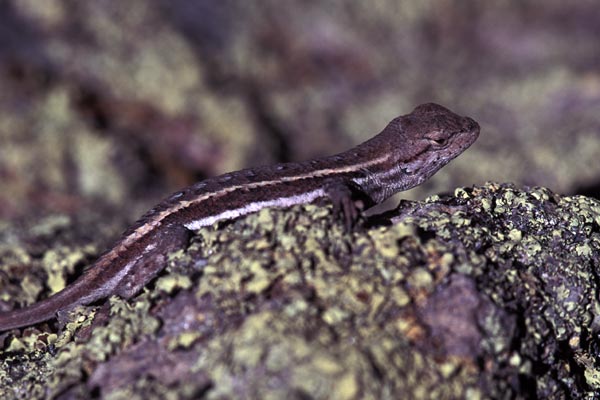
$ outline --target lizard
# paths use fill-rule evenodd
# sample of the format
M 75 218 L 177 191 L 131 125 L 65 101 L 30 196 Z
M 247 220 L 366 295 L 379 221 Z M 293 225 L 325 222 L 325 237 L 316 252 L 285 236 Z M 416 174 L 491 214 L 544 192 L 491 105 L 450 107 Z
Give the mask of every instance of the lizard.
M 293 205 L 310 203 L 322 198 L 329 199 L 333 205 L 335 214 L 343 218 L 345 226 L 351 228 L 363 210 L 379 204 L 392 195 L 419 185 L 468 148 L 479 136 L 480 128 L 477 122 L 468 117 L 458 115 L 444 107 L 433 103 L 418 105 L 411 113 L 394 118 L 378 135 L 349 150 L 332 156 L 301 162 L 283 163 L 246 169 L 203 180 L 173 194 L 151 209 L 129 228 L 111 248 L 99 256 L 80 277 L 57 293 L 32 305 L 0 314 L 0 331 L 30 326 L 53 318 L 58 312 L 95 302 L 115 294 L 126 299 L 132 298 L 165 267 L 167 254 L 186 245 L 192 232 L 220 221 L 229 220 L 270 207 L 289 207 Z

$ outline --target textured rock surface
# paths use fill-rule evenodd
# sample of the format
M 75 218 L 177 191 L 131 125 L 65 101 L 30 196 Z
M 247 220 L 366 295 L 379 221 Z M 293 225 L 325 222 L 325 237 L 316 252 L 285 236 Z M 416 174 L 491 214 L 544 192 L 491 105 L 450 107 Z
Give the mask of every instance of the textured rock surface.
M 188 248 L 172 254 L 167 271 L 141 295 L 127 303 L 115 297 L 94 307 L 80 307 L 53 323 L 26 330 L 21 336 L 1 335 L 0 392 L 3 398 L 56 396 L 60 398 L 85 397 L 95 393 L 112 398 L 178 396 L 182 398 L 397 398 L 401 396 L 413 398 L 535 398 L 581 398 L 598 390 L 598 316 L 597 289 L 600 248 L 600 202 L 583 196 L 563 197 L 542 188 L 523 190 L 509 185 L 490 184 L 456 191 L 453 196 L 429 198 L 425 203 L 403 202 L 399 207 L 348 235 L 327 208 L 314 205 L 286 210 L 267 210 L 222 226 L 199 231 Z M 33 301 L 57 280 L 63 282 L 69 271 L 96 250 L 65 242 L 35 248 L 20 239 L 23 231 L 15 230 L 12 246 L 3 250 L 0 261 L 3 268 L 0 297 L 8 305 L 17 300 Z M 49 229 L 32 226 L 30 238 Z M 30 263 L 40 268 L 21 268 Z

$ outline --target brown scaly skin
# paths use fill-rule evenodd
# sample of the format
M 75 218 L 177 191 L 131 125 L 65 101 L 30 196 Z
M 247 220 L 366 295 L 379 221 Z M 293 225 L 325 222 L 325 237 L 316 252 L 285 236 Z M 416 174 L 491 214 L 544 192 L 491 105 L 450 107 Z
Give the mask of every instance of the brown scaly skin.
M 479 136 L 479 125 L 471 118 L 460 116 L 437 104 L 430 103 L 418 106 L 412 113 L 396 118 L 378 135 L 352 149 L 334 156 L 302 162 L 270 165 L 229 173 L 197 183 L 174 194 L 150 210 L 135 224 L 76 281 L 58 293 L 33 305 L 0 315 L 0 331 L 27 326 L 53 318 L 58 311 L 93 302 L 114 294 L 127 298 L 132 297 L 165 267 L 167 254 L 186 245 L 191 231 L 221 220 L 231 219 L 269 207 L 285 207 L 314 201 L 319 198 L 328 198 L 342 215 L 345 225 L 350 227 L 359 215 L 355 200 L 368 207 L 380 203 L 393 194 L 419 185 L 471 145 Z

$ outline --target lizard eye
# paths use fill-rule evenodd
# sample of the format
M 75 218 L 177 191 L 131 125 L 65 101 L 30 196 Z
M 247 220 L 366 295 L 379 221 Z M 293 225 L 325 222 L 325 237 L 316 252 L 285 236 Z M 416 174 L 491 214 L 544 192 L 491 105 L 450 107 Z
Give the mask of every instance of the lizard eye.
M 447 138 L 429 138 L 430 143 L 436 146 L 444 146 L 446 145 L 448 141 Z
M 438 147 L 442 147 L 447 145 L 448 141 L 448 136 L 442 131 L 433 131 L 426 134 L 425 137 L 429 142 L 432 145 Z

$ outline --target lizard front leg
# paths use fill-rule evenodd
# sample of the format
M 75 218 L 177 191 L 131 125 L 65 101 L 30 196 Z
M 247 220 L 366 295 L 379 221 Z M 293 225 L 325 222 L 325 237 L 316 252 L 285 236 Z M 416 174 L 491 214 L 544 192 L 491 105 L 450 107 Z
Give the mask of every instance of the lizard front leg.
M 334 210 L 334 214 L 342 217 L 346 229 L 351 230 L 356 224 L 360 217 L 363 210 L 369 208 L 375 204 L 371 197 L 366 193 L 357 185 L 342 179 L 335 179 L 328 181 L 325 185 L 324 190 L 333 205 Z

